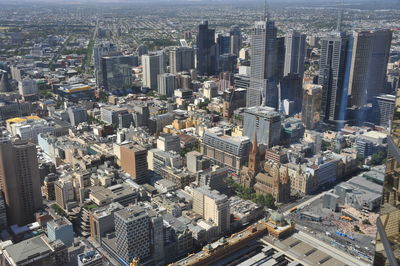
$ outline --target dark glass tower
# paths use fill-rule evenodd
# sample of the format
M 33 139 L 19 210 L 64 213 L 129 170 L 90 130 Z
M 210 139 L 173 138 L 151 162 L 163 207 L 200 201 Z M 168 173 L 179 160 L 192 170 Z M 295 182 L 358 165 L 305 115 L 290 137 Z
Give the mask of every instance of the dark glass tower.
M 198 47 L 197 56 L 197 65 L 198 71 L 200 75 L 214 75 L 216 71 L 217 60 L 217 55 L 215 39 L 215 29 L 208 29 L 208 21 L 204 21 L 199 25 L 199 29 L 197 39 L 197 49 Z

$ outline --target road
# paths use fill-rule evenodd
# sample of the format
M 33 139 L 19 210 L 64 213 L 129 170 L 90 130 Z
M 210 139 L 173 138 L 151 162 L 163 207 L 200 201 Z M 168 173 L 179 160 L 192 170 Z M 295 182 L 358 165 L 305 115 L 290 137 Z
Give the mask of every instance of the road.
M 309 199 L 308 200 L 298 204 L 298 205 L 293 206 L 291 209 L 296 208 L 300 208 L 305 206 L 309 204 L 319 198 L 323 196 L 327 193 L 331 192 L 331 190 L 329 191 L 327 191 L 317 195 Z M 285 216 L 289 214 L 290 212 L 290 210 L 288 210 L 283 213 Z

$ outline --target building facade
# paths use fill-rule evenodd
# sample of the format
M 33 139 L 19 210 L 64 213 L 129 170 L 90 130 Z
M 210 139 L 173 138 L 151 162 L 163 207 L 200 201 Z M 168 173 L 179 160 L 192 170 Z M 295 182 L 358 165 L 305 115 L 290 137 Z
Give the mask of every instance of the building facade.
M 280 144 L 281 132 L 281 115 L 272 108 L 268 107 L 257 106 L 259 107 L 251 107 L 244 110 L 244 122 L 243 126 L 244 130 L 244 135 L 250 138 L 256 135 L 258 144 L 262 144 L 269 148 L 276 145 Z
M 23 141 L 16 141 L 12 142 L 8 140 L 4 140 L 0 144 L 0 188 L 5 200 L 9 225 L 17 224 L 21 226 L 34 221 L 34 214 L 38 209 L 42 207 L 42 200 L 39 171 L 36 146 L 34 144 Z

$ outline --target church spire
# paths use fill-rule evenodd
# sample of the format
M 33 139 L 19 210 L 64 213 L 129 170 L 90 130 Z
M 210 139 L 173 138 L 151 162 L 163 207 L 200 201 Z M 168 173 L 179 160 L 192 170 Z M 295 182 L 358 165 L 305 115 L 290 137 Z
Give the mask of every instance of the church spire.
M 250 150 L 249 159 L 248 168 L 253 171 L 256 172 L 258 171 L 258 149 L 257 138 L 257 134 L 255 130 L 254 134 L 251 151 Z

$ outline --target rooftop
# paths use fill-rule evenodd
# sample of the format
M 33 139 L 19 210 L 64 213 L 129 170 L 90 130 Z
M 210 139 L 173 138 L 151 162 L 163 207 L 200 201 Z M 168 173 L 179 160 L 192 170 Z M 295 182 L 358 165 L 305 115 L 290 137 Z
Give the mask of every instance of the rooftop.
M 42 256 L 47 253 L 50 253 L 54 250 L 50 247 L 48 238 L 44 235 L 39 235 L 12 245 L 5 248 L 5 251 L 15 264 L 15 265 L 19 265 L 28 259 L 32 259 L 39 256 Z

